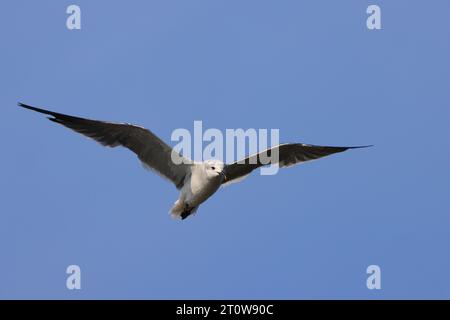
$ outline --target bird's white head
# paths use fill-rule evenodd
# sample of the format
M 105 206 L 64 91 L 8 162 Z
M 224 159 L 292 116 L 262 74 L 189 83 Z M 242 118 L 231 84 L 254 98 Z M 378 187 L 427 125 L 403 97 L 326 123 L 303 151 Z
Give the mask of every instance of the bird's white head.
M 207 177 L 211 178 L 215 178 L 220 177 L 224 179 L 224 163 L 218 160 L 207 160 L 204 162 L 204 166 L 206 173 Z

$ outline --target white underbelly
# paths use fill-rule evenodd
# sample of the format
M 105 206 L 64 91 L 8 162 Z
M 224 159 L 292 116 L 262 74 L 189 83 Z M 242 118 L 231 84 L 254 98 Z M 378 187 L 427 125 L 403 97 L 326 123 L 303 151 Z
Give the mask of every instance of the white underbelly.
M 198 206 L 206 200 L 213 194 L 215 193 L 220 186 L 220 181 L 219 183 L 213 182 L 206 185 L 197 185 L 191 181 L 190 183 L 186 184 L 182 189 L 182 193 L 184 197 L 184 202 L 189 204 L 189 206 L 194 207 Z

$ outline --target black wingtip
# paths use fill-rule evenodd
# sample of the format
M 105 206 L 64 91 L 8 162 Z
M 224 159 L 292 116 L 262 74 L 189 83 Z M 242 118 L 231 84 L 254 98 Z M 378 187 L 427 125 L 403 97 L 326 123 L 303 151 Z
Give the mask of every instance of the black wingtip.
M 375 146 L 376 145 L 365 145 L 363 146 L 356 146 L 348 147 L 348 149 L 356 149 L 363 148 L 367 148 Z
M 47 110 L 43 109 L 42 109 L 35 107 L 19 102 L 18 101 L 18 106 L 23 108 L 31 110 L 42 113 L 47 114 L 51 114 L 53 113 Z
M 17 105 L 20 107 L 31 110 L 37 112 L 55 117 L 59 116 L 63 116 L 64 115 L 60 114 L 47 110 L 35 107 L 19 102 L 18 103 Z
M 32 106 L 19 102 L 18 101 L 17 105 L 24 108 L 29 108 L 27 109 L 34 108 Z

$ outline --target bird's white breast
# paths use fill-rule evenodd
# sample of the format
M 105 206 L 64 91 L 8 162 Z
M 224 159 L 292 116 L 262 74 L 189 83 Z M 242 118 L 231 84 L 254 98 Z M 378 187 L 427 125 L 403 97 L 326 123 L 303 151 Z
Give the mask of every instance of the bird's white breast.
M 208 178 L 206 174 L 201 165 L 193 167 L 190 179 L 185 183 L 181 190 L 182 196 L 187 203 L 191 206 L 197 206 L 203 202 L 207 199 L 213 194 L 217 191 L 221 184 L 220 179 L 214 179 Z

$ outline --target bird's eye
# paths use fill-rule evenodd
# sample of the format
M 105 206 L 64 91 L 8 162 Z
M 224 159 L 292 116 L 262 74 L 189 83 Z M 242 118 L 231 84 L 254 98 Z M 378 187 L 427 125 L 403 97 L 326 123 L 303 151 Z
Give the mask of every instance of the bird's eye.
M 215 169 L 214 165 L 213 167 L 211 167 L 212 170 L 216 170 Z

